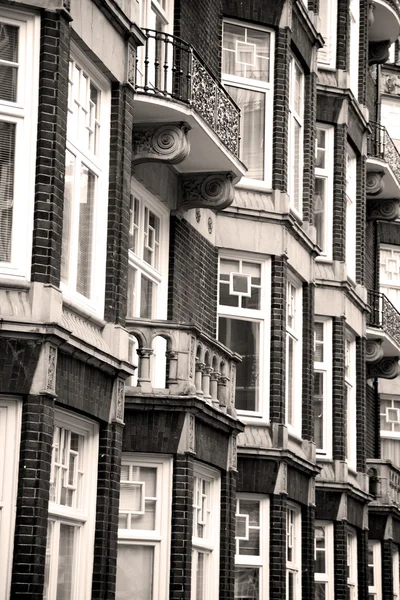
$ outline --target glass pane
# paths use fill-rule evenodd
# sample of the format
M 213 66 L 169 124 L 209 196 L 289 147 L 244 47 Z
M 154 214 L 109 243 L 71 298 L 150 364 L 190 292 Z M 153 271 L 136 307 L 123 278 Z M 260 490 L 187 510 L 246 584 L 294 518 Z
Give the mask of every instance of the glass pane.
M 143 492 L 143 485 L 134 483 L 121 484 L 120 493 L 120 511 L 133 511 L 138 512 L 143 510 L 144 499 Z
M 130 266 L 128 268 L 128 283 L 127 314 L 128 318 L 136 316 L 136 294 L 135 296 L 136 288 L 136 282 L 137 270 Z
M 260 325 L 256 322 L 219 317 L 219 340 L 229 348 L 238 353 L 242 356 L 242 362 L 237 364 L 236 383 L 236 408 L 240 410 L 254 411 L 258 409 L 259 379 L 259 347 Z
M 249 529 L 249 540 L 239 540 L 239 551 L 240 555 L 260 556 L 260 529 Z
M 323 386 L 324 378 L 323 373 L 319 372 L 315 372 L 314 375 L 314 425 L 315 429 L 314 433 L 314 437 L 317 449 L 321 449 L 324 447 L 323 432 L 324 419 L 323 410 Z
M 3 23 L 0 23 L 0 61 L 7 63 L 15 63 L 13 64 L 0 64 L 0 99 L 10 102 L 16 102 L 17 98 L 17 89 L 18 67 L 16 63 L 18 62 L 18 43 L 19 27 Z
M 250 278 L 249 278 L 245 275 L 240 275 L 236 274 L 232 276 L 232 290 L 237 293 L 246 294 L 250 293 L 249 292 L 250 284 Z
M 0 262 L 11 262 L 11 245 L 12 237 L 13 215 L 14 191 L 14 171 L 16 125 L 13 123 L 8 123 L 0 121 Z
M 136 545 L 125 545 L 119 544 L 118 548 L 117 567 L 116 596 L 116 600 L 152 600 L 153 578 L 154 549 L 152 546 Z
M 205 592 L 205 586 L 206 564 L 205 566 L 206 561 L 206 557 L 204 553 L 198 552 L 197 555 L 197 561 L 196 584 L 196 600 L 205 600 L 206 597 Z
M 326 600 L 326 583 L 316 582 L 315 585 L 315 600 Z
M 72 596 L 73 570 L 75 533 L 75 527 L 61 523 L 60 526 L 59 553 L 57 587 L 57 600 L 70 600 Z
M 243 538 L 247 536 L 247 520 L 245 516 L 242 516 L 236 515 L 236 537 L 240 537 Z
M 239 266 L 239 262 L 237 261 L 229 260 L 225 259 L 221 259 L 220 264 L 220 278 L 223 279 L 221 275 L 230 275 L 231 272 L 240 272 Z M 229 277 L 225 278 L 229 281 Z
M 67 150 L 66 155 L 65 185 L 64 190 L 63 224 L 62 235 L 61 277 L 61 279 L 64 283 L 68 283 L 69 279 L 70 258 L 71 228 L 71 221 L 72 217 L 71 213 L 73 204 L 74 182 L 75 176 L 75 158 L 73 154 Z
M 94 212 L 95 190 L 96 176 L 85 166 L 81 165 L 80 192 L 79 216 L 78 247 L 77 281 L 76 288 L 79 293 L 88 298 L 91 298 L 92 270 L 93 229 L 94 223 Z
M 143 275 L 141 277 L 141 283 L 140 306 L 140 317 L 149 319 L 152 318 L 153 306 L 153 296 L 155 288 L 155 284 L 149 279 Z
M 238 105 L 241 110 L 241 158 L 246 165 L 248 169 L 246 177 L 253 179 L 264 180 L 264 158 L 265 150 L 264 146 L 265 130 L 265 93 L 254 91 L 231 86 L 226 86 L 228 91 Z
M 229 283 L 220 283 L 219 290 L 219 304 L 225 306 L 230 306 L 239 307 L 239 296 L 230 294 L 230 288 Z
M 293 145 L 293 166 L 292 164 L 293 172 L 293 188 L 292 192 L 293 200 L 293 205 L 298 211 L 300 208 L 300 196 L 301 198 L 300 179 L 301 172 L 300 169 L 300 162 L 301 142 L 301 127 L 297 121 L 293 119 L 293 139 L 291 142 Z
M 260 590 L 260 569 L 252 567 L 248 568 L 244 567 L 235 567 L 235 600 L 259 600 Z
M 249 526 L 260 526 L 260 501 L 243 500 L 241 499 L 239 503 L 240 511 L 238 511 L 242 514 L 247 514 L 249 517 Z
M 155 529 L 156 502 L 155 500 L 150 500 L 145 502 L 145 513 L 142 515 L 131 515 L 131 529 L 146 530 L 150 531 Z
M 315 182 L 314 211 L 314 222 L 316 229 L 316 240 L 318 245 L 325 251 L 325 244 L 326 246 L 325 233 L 326 205 L 326 179 L 316 177 Z

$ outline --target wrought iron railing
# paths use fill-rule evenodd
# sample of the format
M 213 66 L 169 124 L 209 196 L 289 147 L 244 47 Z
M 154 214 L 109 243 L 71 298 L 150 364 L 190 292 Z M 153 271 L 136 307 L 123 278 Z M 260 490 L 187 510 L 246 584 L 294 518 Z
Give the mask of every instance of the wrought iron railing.
M 386 332 L 400 347 L 400 314 L 384 293 L 368 290 L 368 300 L 371 311 L 367 318 L 367 326 L 379 328 Z
M 182 102 L 192 107 L 217 134 L 223 143 L 235 156 L 239 157 L 240 121 L 240 110 L 218 79 L 209 70 L 192 46 L 180 39 L 164 32 L 145 29 L 146 42 L 144 47 L 138 49 L 135 87 L 137 92 Z
M 374 122 L 370 122 L 370 124 L 372 131 L 368 139 L 368 154 L 369 156 L 383 160 L 389 165 L 400 185 L 400 155 L 395 144 L 384 126 Z

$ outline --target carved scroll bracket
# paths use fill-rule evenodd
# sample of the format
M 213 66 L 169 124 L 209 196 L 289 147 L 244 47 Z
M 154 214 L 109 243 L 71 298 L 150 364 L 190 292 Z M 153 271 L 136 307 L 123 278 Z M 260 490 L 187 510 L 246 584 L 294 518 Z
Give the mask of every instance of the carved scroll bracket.
M 396 199 L 386 199 L 379 201 L 370 201 L 368 205 L 368 219 L 373 220 L 377 219 L 391 221 L 395 220 L 400 217 L 400 202 Z
M 377 195 L 383 191 L 384 187 L 384 171 L 377 171 L 375 172 L 371 172 L 367 173 L 366 184 L 366 188 L 367 196 L 373 196 Z
M 392 42 L 389 39 L 384 41 L 369 41 L 369 65 L 380 64 L 384 63 L 388 60 L 389 56 L 389 49 Z
M 167 164 L 177 164 L 181 162 L 188 156 L 190 149 L 190 144 L 188 138 L 188 134 L 190 127 L 184 122 L 179 124 L 169 124 L 165 125 L 155 124 L 143 126 L 139 125 L 135 126 L 132 138 L 132 164 L 134 165 L 146 162 L 159 162 Z
M 371 364 L 367 364 L 367 378 L 373 378 L 394 379 L 400 374 L 400 370 L 399 361 L 398 357 L 384 357 L 378 362 Z
M 179 208 L 182 210 L 188 210 L 194 208 L 207 208 L 216 211 L 222 210 L 231 204 L 234 199 L 233 174 L 229 172 L 223 172 L 221 173 L 202 173 L 186 175 L 182 175 L 181 180 L 181 195 Z
M 382 339 L 377 339 L 375 340 L 368 340 L 366 343 L 366 361 L 369 363 L 374 363 L 378 361 L 383 357 L 384 351 L 382 345 Z

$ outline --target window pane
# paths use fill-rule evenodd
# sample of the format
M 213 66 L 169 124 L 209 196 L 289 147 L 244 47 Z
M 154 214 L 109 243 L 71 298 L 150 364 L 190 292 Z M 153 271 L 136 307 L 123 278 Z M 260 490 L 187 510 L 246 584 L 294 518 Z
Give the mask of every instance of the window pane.
M 118 547 L 117 568 L 116 595 L 116 600 L 152 600 L 153 578 L 154 549 L 152 546 L 136 545 L 124 545 L 120 544 Z
M 75 158 L 72 153 L 67 150 L 66 153 L 66 162 L 65 181 L 64 196 L 63 219 L 62 242 L 61 271 L 61 279 L 64 283 L 68 283 L 69 279 L 70 257 L 71 248 L 70 247 L 72 211 L 73 202 L 75 171 Z
M 137 270 L 130 266 L 128 268 L 128 287 L 127 310 L 127 317 L 136 317 L 136 294 L 135 296 L 136 288 L 136 282 Z
M 16 126 L 14 123 L 8 123 L 0 121 L 0 262 L 11 262 L 11 248 L 13 217 L 14 183 L 15 140 Z
M 323 407 L 323 394 L 324 378 L 323 373 L 319 372 L 314 372 L 314 392 L 313 396 L 314 400 L 314 437 L 317 450 L 324 448 L 323 431 L 324 422 Z
M 260 533 L 259 529 L 249 529 L 249 540 L 240 540 L 239 545 L 240 551 L 240 555 L 260 556 Z
M 77 288 L 77 292 L 88 298 L 91 297 L 92 267 L 93 230 L 94 220 L 94 205 L 96 176 L 85 166 L 81 165 L 79 219 L 78 242 Z
M 141 277 L 141 283 L 140 306 L 140 317 L 149 319 L 152 318 L 153 306 L 153 296 L 155 288 L 155 284 L 149 279 L 143 275 Z
M 259 379 L 259 362 L 260 324 L 256 322 L 220 317 L 219 320 L 219 340 L 229 348 L 238 353 L 242 356 L 242 362 L 237 364 L 236 383 L 236 408 L 240 410 L 254 411 L 258 409 Z
M 239 508 L 240 514 L 247 514 L 249 517 L 249 526 L 260 526 L 260 501 L 258 500 L 254 501 L 250 500 L 244 500 L 240 499 Z
M 75 546 L 75 538 L 76 528 L 72 526 L 61 523 L 60 526 L 59 551 L 57 586 L 57 600 L 70 600 L 72 596 L 73 568 Z
M 227 90 L 241 109 L 241 158 L 246 165 L 248 169 L 246 177 L 253 179 L 264 180 L 264 158 L 265 150 L 264 146 L 265 130 L 265 94 L 263 93 L 231 86 L 226 86 Z
M 16 102 L 17 98 L 17 88 L 18 66 L 18 39 L 19 27 L 0 22 L 0 60 L 3 64 L 0 64 L 0 99 L 10 102 Z
M 235 600 L 259 600 L 260 588 L 260 572 L 259 568 L 235 567 Z
M 206 592 L 205 586 L 206 566 L 207 556 L 201 552 L 197 552 L 197 560 L 196 583 L 196 600 L 205 600 L 206 596 L 205 592 Z
M 315 585 L 315 600 L 326 600 L 326 584 L 324 583 L 316 582 Z
M 325 233 L 326 205 L 326 179 L 316 177 L 315 182 L 314 211 L 314 222 L 316 229 L 316 240 L 318 245 L 325 251 L 325 244 L 326 246 Z

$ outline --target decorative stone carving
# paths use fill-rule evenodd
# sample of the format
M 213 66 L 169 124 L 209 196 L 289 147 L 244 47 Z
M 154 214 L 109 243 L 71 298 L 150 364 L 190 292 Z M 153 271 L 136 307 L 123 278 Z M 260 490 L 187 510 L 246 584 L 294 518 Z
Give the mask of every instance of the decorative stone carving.
M 229 460 L 228 469 L 231 470 L 236 471 L 237 469 L 237 439 L 235 435 L 232 435 L 229 442 Z
M 282 462 L 279 464 L 279 468 L 277 477 L 275 485 L 274 494 L 287 494 L 287 464 L 286 462 Z
M 127 55 L 127 83 L 135 89 L 136 81 L 136 65 L 137 51 L 135 46 L 128 42 Z
M 193 414 L 189 414 L 188 417 L 188 451 L 193 452 L 195 452 L 195 418 Z
M 369 65 L 385 63 L 389 57 L 389 50 L 391 43 L 390 39 L 383 41 L 379 41 L 369 42 Z
M 181 179 L 181 196 L 179 209 L 186 210 L 193 208 L 207 208 L 216 211 L 222 210 L 228 206 L 233 202 L 234 198 L 233 175 L 229 173 L 221 173 L 207 174 L 201 173 L 197 174 L 183 175 Z
M 400 95 L 400 74 L 393 72 L 381 71 L 381 92 L 393 95 Z
M 375 172 L 368 172 L 366 179 L 366 188 L 367 196 L 374 196 L 379 194 L 383 191 L 384 187 L 384 172 L 380 171 Z
M 370 27 L 374 23 L 374 19 L 375 3 L 371 0 L 368 3 L 368 24 Z
M 386 200 L 370 202 L 368 208 L 368 219 L 373 220 L 377 219 L 382 220 L 386 220 L 390 221 L 395 220 L 400 217 L 400 202 L 396 199 L 384 199 Z
M 315 487 L 315 479 L 311 478 L 309 481 L 308 496 L 308 504 L 312 506 L 315 506 L 315 494 L 316 496 Z
M 201 212 L 199 208 L 196 208 L 196 213 L 195 211 L 196 217 L 196 222 L 198 222 L 199 224 L 201 217 Z
M 209 234 L 211 234 L 213 230 L 213 221 L 211 217 L 209 217 L 208 220 L 208 230 Z
M 382 340 L 368 340 L 366 343 L 366 362 L 373 363 L 379 361 L 383 356 Z
M 367 378 L 376 378 L 393 379 L 397 377 L 400 373 L 400 368 L 398 360 L 398 357 L 384 357 L 378 362 L 371 364 L 367 364 Z
M 123 421 L 124 413 L 124 402 L 125 398 L 124 393 L 124 381 L 118 377 L 117 382 L 117 386 L 116 409 L 116 416 L 117 420 L 122 421 Z
M 181 162 L 188 156 L 190 149 L 190 145 L 187 134 L 190 128 L 186 123 L 179 124 L 136 126 L 133 133 L 133 140 L 132 164 L 134 165 L 146 162 L 160 162 L 168 164 L 177 164 Z
M 48 349 L 47 377 L 47 383 L 46 388 L 48 392 L 55 393 L 56 364 L 57 360 L 57 349 L 53 346 L 49 344 Z

